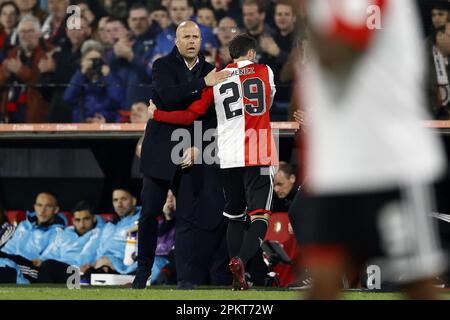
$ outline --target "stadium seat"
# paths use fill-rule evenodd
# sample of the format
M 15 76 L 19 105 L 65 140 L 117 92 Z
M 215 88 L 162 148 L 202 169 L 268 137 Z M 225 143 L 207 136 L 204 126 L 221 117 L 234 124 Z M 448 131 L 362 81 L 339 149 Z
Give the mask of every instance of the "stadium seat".
M 101 216 L 104 220 L 105 222 L 109 222 L 113 220 L 114 219 L 116 215 L 112 213 L 103 213 L 98 215 Z
M 64 216 L 67 218 L 67 226 L 71 226 L 73 223 L 72 218 L 73 220 L 73 218 L 72 214 L 68 211 L 64 211 L 60 212 L 65 215 Z
M 283 248 L 289 257 L 294 263 L 290 265 L 282 264 L 277 265 L 274 270 L 278 275 L 279 283 L 280 287 L 285 287 L 297 280 L 295 270 L 300 250 L 296 240 L 289 220 L 288 213 L 284 212 L 280 212 L 278 213 L 273 213 L 271 216 L 268 229 L 266 235 L 265 240 L 277 241 Z
M 12 224 L 18 224 L 22 221 L 26 219 L 26 211 L 20 210 L 6 210 L 6 214 L 8 221 Z

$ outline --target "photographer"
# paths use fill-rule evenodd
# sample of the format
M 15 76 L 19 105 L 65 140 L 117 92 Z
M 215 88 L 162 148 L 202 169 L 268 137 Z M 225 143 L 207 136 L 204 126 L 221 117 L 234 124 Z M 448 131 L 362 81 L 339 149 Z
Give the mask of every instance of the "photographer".
M 74 107 L 73 112 L 73 122 L 81 122 L 96 123 L 113 122 L 117 121 L 118 116 L 117 112 L 124 95 L 122 86 L 117 76 L 113 74 L 104 59 L 104 48 L 100 43 L 94 40 L 88 40 L 83 45 L 81 51 L 82 53 L 81 66 L 72 78 L 69 86 L 64 93 L 64 100 L 71 103 Z

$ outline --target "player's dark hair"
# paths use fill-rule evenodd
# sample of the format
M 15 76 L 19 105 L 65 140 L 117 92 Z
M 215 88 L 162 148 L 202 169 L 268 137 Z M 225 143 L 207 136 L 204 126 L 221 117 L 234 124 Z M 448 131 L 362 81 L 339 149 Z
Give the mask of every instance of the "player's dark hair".
M 229 45 L 229 49 L 230 55 L 232 59 L 236 59 L 240 57 L 245 56 L 248 52 L 250 50 L 256 50 L 257 46 L 257 42 L 254 38 L 247 34 L 240 34 L 235 37 L 230 41 Z
M 84 201 L 79 201 L 75 206 L 72 211 L 72 215 L 76 212 L 83 211 L 87 211 L 92 215 L 94 215 L 94 209 L 88 202 Z

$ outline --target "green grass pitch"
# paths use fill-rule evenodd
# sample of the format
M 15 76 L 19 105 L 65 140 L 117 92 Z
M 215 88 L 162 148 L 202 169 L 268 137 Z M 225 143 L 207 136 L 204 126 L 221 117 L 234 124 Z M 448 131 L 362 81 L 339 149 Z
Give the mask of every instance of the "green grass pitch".
M 62 286 L 48 286 L 42 285 L 20 286 L 4 285 L 0 287 L 0 300 L 293 300 L 300 299 L 304 293 L 297 291 L 276 289 L 257 288 L 246 291 L 238 292 L 234 292 L 227 288 L 217 288 L 213 289 L 200 287 L 195 290 L 177 290 L 173 287 L 150 287 L 144 290 L 132 290 L 128 288 L 118 287 L 83 287 L 70 290 Z M 350 300 L 396 300 L 404 298 L 401 294 L 395 293 L 373 293 L 361 291 L 348 291 L 343 293 L 342 298 Z M 441 299 L 450 300 L 450 292 L 445 292 L 441 294 Z

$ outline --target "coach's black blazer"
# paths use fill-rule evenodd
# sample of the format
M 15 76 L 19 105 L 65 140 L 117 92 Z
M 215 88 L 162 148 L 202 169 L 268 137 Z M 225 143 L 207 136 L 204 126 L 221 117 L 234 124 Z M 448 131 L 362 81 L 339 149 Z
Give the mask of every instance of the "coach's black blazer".
M 165 111 L 182 110 L 186 109 L 190 104 L 201 97 L 201 92 L 206 86 L 203 78 L 215 67 L 206 62 L 204 56 L 199 55 L 199 63 L 195 66 L 193 70 L 189 70 L 175 46 L 171 53 L 166 56 L 156 60 L 153 66 L 152 93 L 152 98 L 156 106 L 160 109 Z M 142 149 L 140 168 L 144 176 L 171 181 L 175 174 L 177 167 L 171 160 L 171 153 L 172 149 L 178 142 L 171 142 L 172 131 L 181 127 L 149 120 L 146 129 Z

